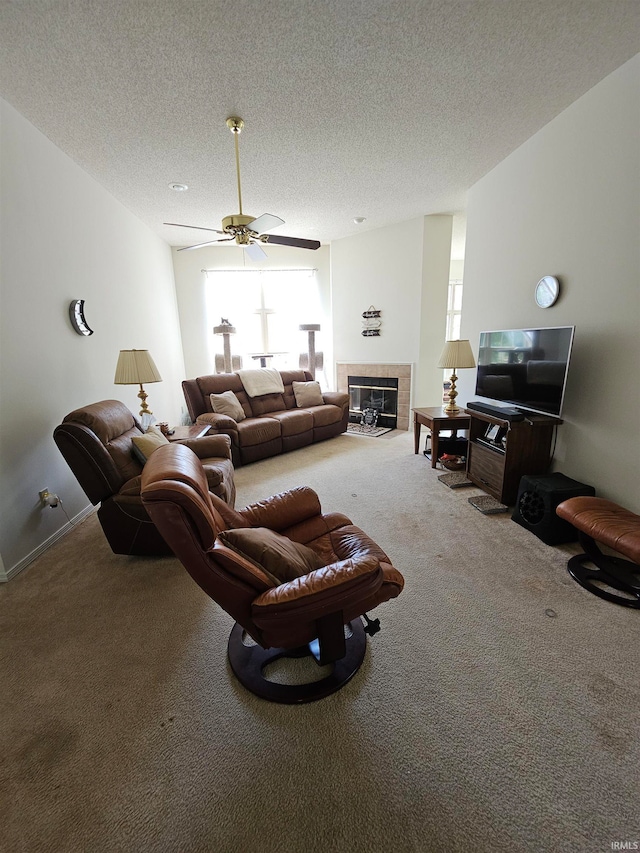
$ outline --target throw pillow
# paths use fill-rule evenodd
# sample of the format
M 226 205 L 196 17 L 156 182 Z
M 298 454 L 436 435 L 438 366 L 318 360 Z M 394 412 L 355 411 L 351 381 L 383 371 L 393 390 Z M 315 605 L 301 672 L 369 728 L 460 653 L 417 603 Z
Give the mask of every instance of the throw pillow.
M 214 413 L 226 415 L 237 422 L 243 421 L 246 417 L 243 407 L 233 391 L 229 390 L 219 394 L 210 394 L 210 399 L 212 407 Z
M 162 434 L 158 428 L 151 426 L 144 435 L 136 436 L 132 437 L 132 449 L 134 454 L 143 466 L 149 457 L 158 447 L 169 444 L 168 439 Z
M 267 528 L 258 527 L 222 531 L 218 537 L 220 542 L 242 556 L 252 561 L 274 578 L 274 582 L 278 584 L 293 580 L 323 566 L 321 558 L 311 549 L 304 545 L 294 542 Z
M 159 427 L 152 424 L 147 427 L 144 434 L 153 435 L 162 438 L 166 438 L 166 437 Z
M 297 407 L 311 407 L 323 405 L 323 399 L 319 383 L 316 381 L 300 382 L 292 381 L 293 392 L 296 400 Z

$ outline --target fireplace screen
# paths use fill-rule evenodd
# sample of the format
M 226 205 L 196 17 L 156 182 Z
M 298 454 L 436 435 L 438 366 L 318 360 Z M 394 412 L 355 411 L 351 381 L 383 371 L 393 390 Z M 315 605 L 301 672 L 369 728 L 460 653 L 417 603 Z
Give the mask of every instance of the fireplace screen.
M 350 400 L 350 422 L 360 422 L 364 410 L 375 410 L 378 414 L 377 422 L 378 426 L 396 427 L 398 394 L 398 378 L 348 376 L 348 389 Z

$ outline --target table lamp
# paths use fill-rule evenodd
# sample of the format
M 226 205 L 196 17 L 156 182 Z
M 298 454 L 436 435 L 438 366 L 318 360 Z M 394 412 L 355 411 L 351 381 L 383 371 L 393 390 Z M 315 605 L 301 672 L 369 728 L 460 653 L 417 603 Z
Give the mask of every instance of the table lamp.
M 444 369 L 448 368 L 452 369 L 452 373 L 450 377 L 451 386 L 449 392 L 449 401 L 447 405 L 444 409 L 444 413 L 453 414 L 461 411 L 455 402 L 457 396 L 456 383 L 457 379 L 456 370 L 459 368 L 471 368 L 476 366 L 469 340 L 463 340 L 447 341 L 440 355 L 437 366 Z
M 148 350 L 139 350 L 133 349 L 120 351 L 115 373 L 114 384 L 128 385 L 133 384 L 139 384 L 140 390 L 137 396 L 141 401 L 140 417 L 153 414 L 146 404 L 147 395 L 143 387 L 143 383 L 161 382 L 162 378 Z

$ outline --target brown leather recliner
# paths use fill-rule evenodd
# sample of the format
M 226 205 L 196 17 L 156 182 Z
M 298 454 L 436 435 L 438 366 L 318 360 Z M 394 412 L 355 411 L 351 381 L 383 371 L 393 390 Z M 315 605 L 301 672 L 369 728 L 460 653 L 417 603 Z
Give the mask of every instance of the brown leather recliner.
M 374 634 L 380 624 L 367 618 L 367 629 L 359 618 L 375 606 L 399 595 L 404 585 L 403 577 L 376 543 L 341 513 L 323 514 L 317 494 L 309 487 L 298 487 L 235 512 L 208 492 L 201 464 L 188 448 L 172 445 L 159 448 L 149 459 L 142 473 L 142 501 L 152 519 L 196 583 L 237 621 L 229 637 L 228 654 L 233 671 L 243 685 L 261 698 L 291 704 L 322 698 L 343 686 L 359 668 L 366 650 L 366 632 Z M 305 684 L 279 684 L 264 677 L 265 665 L 282 656 L 300 657 L 311 652 L 319 664 L 334 664 L 330 676 Z M 281 572 L 290 570 L 288 550 L 301 551 L 311 562 L 311 571 L 298 570 L 283 581 Z M 279 550 L 275 561 L 269 550 L 272 539 L 286 554 Z M 250 553 L 239 540 L 248 539 L 259 552 Z M 247 642 L 247 633 L 256 643 Z
M 142 464 L 133 452 L 133 437 L 144 434 L 140 422 L 123 403 L 115 400 L 105 400 L 78 409 L 67 415 L 53 433 L 54 440 L 90 501 L 95 505 L 99 503 L 98 517 L 107 539 L 114 553 L 132 555 L 160 555 L 173 553 L 149 517 L 142 503 L 140 491 Z M 175 442 L 187 445 L 199 456 L 204 466 L 209 489 L 232 507 L 235 501 L 234 469 L 231 459 L 230 442 L 227 436 L 205 436 L 201 438 Z

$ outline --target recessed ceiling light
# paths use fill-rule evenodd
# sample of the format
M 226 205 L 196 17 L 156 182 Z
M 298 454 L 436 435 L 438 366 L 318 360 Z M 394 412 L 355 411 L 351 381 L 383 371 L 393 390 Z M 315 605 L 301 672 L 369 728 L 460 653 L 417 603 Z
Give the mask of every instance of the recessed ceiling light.
M 356 224 L 361 224 L 366 221 L 366 218 L 364 217 L 358 216 L 353 219 L 353 222 Z
M 188 186 L 185 184 L 173 182 L 168 184 L 168 187 L 177 192 L 182 192 L 188 190 Z

